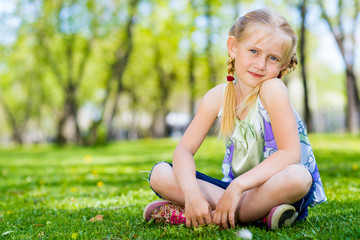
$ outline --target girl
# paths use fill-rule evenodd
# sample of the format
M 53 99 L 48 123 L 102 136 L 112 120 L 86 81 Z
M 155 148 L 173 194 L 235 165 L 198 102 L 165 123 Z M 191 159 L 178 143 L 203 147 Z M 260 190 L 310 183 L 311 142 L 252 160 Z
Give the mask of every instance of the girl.
M 143 215 L 146 220 L 176 224 L 185 223 L 187 227 L 208 224 L 215 224 L 223 228 L 234 227 L 236 223 L 248 223 L 261 220 L 271 229 L 288 226 L 296 220 L 305 219 L 308 213 L 308 206 L 323 202 L 326 198 L 312 150 L 303 123 L 291 105 L 286 87 L 280 78 L 297 66 L 296 52 L 297 37 L 287 21 L 281 16 L 268 10 L 256 10 L 239 18 L 230 30 L 227 45 L 229 57 L 227 62 L 228 82 L 211 89 L 204 97 L 194 118 L 173 153 L 173 164 L 162 162 L 154 166 L 149 178 L 151 187 L 158 196 L 166 200 L 158 200 L 150 203 L 145 207 Z M 221 133 L 226 139 L 226 152 L 222 167 L 224 178 L 218 181 L 195 170 L 194 156 L 217 117 L 221 118 Z

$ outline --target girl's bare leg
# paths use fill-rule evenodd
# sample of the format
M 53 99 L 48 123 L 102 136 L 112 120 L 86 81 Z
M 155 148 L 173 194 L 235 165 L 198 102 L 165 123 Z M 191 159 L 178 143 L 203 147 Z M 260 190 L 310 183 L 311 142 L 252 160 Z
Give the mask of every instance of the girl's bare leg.
M 312 183 L 312 178 L 308 170 L 300 165 L 291 165 L 282 171 L 276 174 L 259 187 L 244 192 L 238 206 L 237 212 L 238 220 L 239 222 L 246 223 L 258 220 L 266 216 L 273 207 L 285 203 L 293 203 L 304 197 L 309 190 Z M 185 200 L 182 191 L 174 175 L 172 167 L 166 163 L 160 163 L 154 167 L 150 180 L 150 184 L 153 189 L 164 198 L 178 203 L 184 206 Z M 224 192 L 223 189 L 212 184 L 201 180 L 198 180 L 199 185 L 203 195 L 207 200 L 212 208 L 215 209 L 217 203 Z
M 179 184 L 176 179 L 172 168 L 169 164 L 165 163 L 158 163 L 153 169 L 151 174 L 150 183 L 151 186 L 154 190 L 156 192 L 165 199 L 173 201 L 178 203 L 184 206 L 185 204 L 185 199 Z M 212 209 L 215 209 L 217 203 L 225 190 L 210 183 L 198 179 L 197 180 L 203 195 L 210 205 Z
M 290 165 L 282 171 L 276 174 L 263 184 L 258 187 L 245 192 L 244 192 L 237 209 L 238 222 L 246 223 L 258 220 L 266 216 L 270 211 L 274 207 L 284 203 L 291 204 L 303 198 L 307 194 L 311 187 L 312 183 L 312 177 L 310 173 L 306 168 L 299 164 L 295 165 Z

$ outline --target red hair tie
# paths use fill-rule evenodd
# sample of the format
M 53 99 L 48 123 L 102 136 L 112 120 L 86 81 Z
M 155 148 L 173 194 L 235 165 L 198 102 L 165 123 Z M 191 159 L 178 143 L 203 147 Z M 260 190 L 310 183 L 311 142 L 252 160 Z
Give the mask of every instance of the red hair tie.
M 236 79 L 232 76 L 227 76 L 227 81 L 234 81 Z
M 277 77 L 277 78 L 281 79 L 282 75 L 281 76 L 281 72 L 280 72 Z

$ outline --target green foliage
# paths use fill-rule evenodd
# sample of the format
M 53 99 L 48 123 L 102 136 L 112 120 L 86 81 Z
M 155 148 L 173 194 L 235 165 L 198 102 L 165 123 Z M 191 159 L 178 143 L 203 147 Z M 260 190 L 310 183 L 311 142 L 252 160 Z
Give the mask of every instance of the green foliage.
M 228 32 L 240 10 L 242 14 L 255 8 L 268 7 L 276 10 L 285 16 L 296 30 L 299 25 L 298 5 L 301 1 L 267 1 L 221 1 L 217 0 L 199 1 L 157 1 L 149 0 L 139 1 L 137 6 L 131 6 L 132 0 L 105 1 L 89 0 L 74 1 L 70 0 L 39 1 L 17 0 L 13 12 L 1 16 L 5 23 L 10 19 L 17 19 L 20 25 L 12 29 L 16 34 L 14 43 L 0 46 L 0 97 L 5 99 L 19 125 L 25 125 L 29 100 L 32 106 L 28 121 L 34 123 L 24 131 L 24 135 L 30 132 L 41 132 L 47 137 L 54 137 L 59 130 L 62 115 L 71 115 L 67 112 L 66 100 L 79 112 L 85 108 L 95 114 L 100 113 L 104 120 L 102 127 L 108 128 L 111 109 L 114 104 L 117 89 L 123 87 L 118 106 L 114 131 L 128 131 L 131 127 L 141 128 L 139 135 L 148 135 L 151 129 L 144 129 L 140 120 L 136 121 L 127 115 L 138 112 L 152 121 L 160 108 L 175 112 L 189 111 L 190 91 L 194 92 L 195 102 L 209 90 L 209 78 L 213 73 L 217 83 L 225 83 L 227 54 L 226 43 Z M 311 110 L 318 111 L 327 105 L 345 105 L 345 88 L 344 79 L 339 77 L 341 73 L 334 73 L 314 55 L 319 45 L 318 24 L 309 23 L 307 55 L 309 91 L 312 103 L 318 104 Z M 136 9 L 132 29 L 133 43 L 130 56 L 120 84 L 116 79 L 114 64 L 125 58 L 124 53 L 129 45 L 129 33 L 126 27 L 133 9 Z M 313 23 L 320 19 L 316 1 L 310 1 L 309 10 Z M 193 74 L 195 79 L 193 85 L 189 87 L 189 53 L 193 51 L 194 61 Z M 78 125 L 81 131 L 86 136 L 90 131 L 91 124 Z M 295 79 L 300 75 L 292 73 L 288 77 Z M 155 66 L 160 66 L 163 73 L 161 78 L 158 70 Z M 74 118 L 79 119 L 79 116 L 68 116 L 69 123 Z M 162 91 L 161 86 L 167 86 L 168 92 Z M 162 94 L 169 97 L 165 100 L 161 99 Z M 134 122 L 132 126 L 124 118 Z M 6 126 L 0 130 L 3 136 Z M 100 119 L 89 119 L 90 123 Z M 351 1 L 344 3 L 348 8 Z M 347 10 L 343 16 L 350 15 Z M 0 123 L 8 120 L 0 119 Z M 10 118 L 5 115 L 0 118 Z
M 142 209 L 148 202 L 157 198 L 147 185 L 147 173 L 139 171 L 148 171 L 156 161 L 170 161 L 176 141 L 169 139 L 156 140 L 126 141 L 93 148 L 75 147 L 58 148 L 51 146 L 36 146 L 29 148 L 2 148 L 0 156 L 0 235 L 6 239 L 33 239 L 37 238 L 56 239 L 161 239 L 236 239 L 236 234 L 240 229 L 247 228 L 252 232 L 254 239 L 359 239 L 360 205 L 359 199 L 360 185 L 360 171 L 358 161 L 360 157 L 360 137 L 347 135 L 311 135 L 309 139 L 312 143 L 328 199 L 326 203 L 310 209 L 308 220 L 297 223 L 290 228 L 285 228 L 278 231 L 268 231 L 264 227 L 248 226 L 239 226 L 231 230 L 221 230 L 213 226 L 208 226 L 188 229 L 182 226 L 172 226 L 146 223 L 142 218 Z M 220 139 L 207 138 L 195 157 L 198 170 L 221 179 L 221 164 L 224 152 L 223 143 Z M 103 215 L 103 221 L 89 222 L 88 220 L 97 215 Z

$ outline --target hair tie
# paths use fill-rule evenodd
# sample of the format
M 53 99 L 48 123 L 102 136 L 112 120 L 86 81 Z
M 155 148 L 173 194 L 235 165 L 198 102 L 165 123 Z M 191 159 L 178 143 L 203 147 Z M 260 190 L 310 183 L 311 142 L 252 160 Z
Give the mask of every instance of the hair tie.
M 277 77 L 277 78 L 281 79 L 282 75 L 281 76 L 281 72 L 280 72 Z
M 227 76 L 227 81 L 234 81 L 236 79 L 232 76 Z

